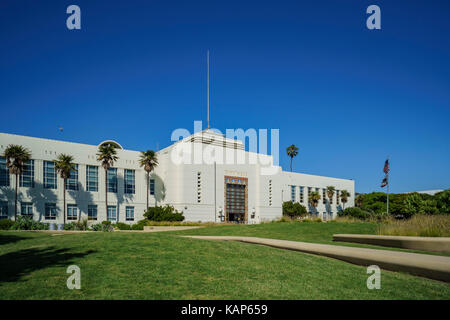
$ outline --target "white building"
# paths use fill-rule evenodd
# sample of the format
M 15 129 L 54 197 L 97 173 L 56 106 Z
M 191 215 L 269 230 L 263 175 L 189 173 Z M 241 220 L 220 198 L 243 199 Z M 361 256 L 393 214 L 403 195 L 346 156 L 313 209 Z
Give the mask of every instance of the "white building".
M 346 207 L 354 206 L 354 181 L 282 171 L 280 167 L 274 166 L 272 156 L 245 151 L 242 141 L 227 138 L 209 130 L 205 130 L 187 137 L 157 152 L 159 164 L 150 177 L 150 206 L 170 204 L 184 213 L 185 221 L 243 221 L 253 224 L 282 217 L 282 201 L 297 201 L 304 205 L 312 214 L 327 220 L 335 217 L 341 205 L 337 193 L 345 188 L 350 194 Z M 105 173 L 96 156 L 98 146 L 0 133 L 0 155 L 9 144 L 22 145 L 32 152 L 32 160 L 27 164 L 25 173 L 19 178 L 18 205 L 18 214 L 28 214 L 38 221 L 63 223 L 63 180 L 55 173 L 53 161 L 60 153 L 73 155 L 78 170 L 72 174 L 67 184 L 66 204 L 68 221 L 86 217 L 99 222 L 106 220 L 132 223 L 142 219 L 146 204 L 146 174 L 138 161 L 140 152 L 123 149 L 118 142 L 106 141 L 101 143 L 114 143 L 118 149 L 118 160 L 108 173 L 108 210 L 105 206 Z M 0 156 L 0 218 L 13 218 L 15 181 L 6 168 L 5 159 Z M 311 208 L 308 204 L 309 191 L 318 191 L 322 197 L 317 208 Z M 329 205 L 325 192 L 326 186 L 334 186 L 337 191 Z M 217 155 L 227 157 L 231 155 L 233 161 L 221 161 Z

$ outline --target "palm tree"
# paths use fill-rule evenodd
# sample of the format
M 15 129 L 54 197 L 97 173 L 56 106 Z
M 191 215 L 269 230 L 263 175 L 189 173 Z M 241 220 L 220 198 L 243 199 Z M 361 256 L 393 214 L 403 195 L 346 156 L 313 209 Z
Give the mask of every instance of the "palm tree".
M 316 191 L 312 191 L 309 196 L 308 201 L 314 208 L 317 208 L 319 201 L 321 198 L 320 193 Z
M 17 220 L 17 206 L 18 184 L 18 178 L 23 172 L 25 167 L 25 163 L 31 159 L 31 152 L 27 149 L 22 146 L 18 145 L 8 145 L 4 152 L 4 156 L 6 160 L 6 165 L 9 169 L 10 173 L 15 175 L 16 179 L 15 180 L 15 207 L 14 220 Z
M 146 207 L 148 211 L 149 205 L 149 175 L 151 171 L 153 171 L 158 164 L 158 161 L 156 153 L 152 150 L 147 150 L 146 152 L 142 151 L 140 157 L 139 162 L 141 167 L 143 167 L 147 174 L 147 195 L 146 202 L 147 200 Z
M 348 197 L 350 197 L 350 193 L 346 190 L 342 190 L 341 193 L 341 200 L 343 204 L 343 209 L 345 208 L 345 204 L 348 200 Z
M 106 216 L 107 218 L 108 210 L 108 184 L 107 177 L 108 169 L 112 167 L 114 163 L 114 162 L 118 160 L 117 154 L 116 147 L 111 144 L 103 144 L 99 146 L 97 154 L 97 160 L 101 162 L 101 164 L 105 171 L 105 208 Z
M 329 204 L 331 205 L 333 196 L 334 196 L 335 191 L 335 187 L 333 186 L 327 186 L 326 189 L 327 196 L 329 200 Z
M 297 156 L 298 154 L 298 147 L 297 147 L 293 144 L 286 149 L 287 153 L 287 155 L 291 157 L 290 165 L 291 173 L 292 171 L 292 163 L 293 157 Z
M 358 207 L 362 207 L 363 199 L 364 199 L 362 194 L 358 194 L 360 195 L 356 196 L 355 201 L 356 206 Z
M 55 168 L 57 172 L 63 180 L 63 205 L 64 207 L 63 212 L 64 216 L 63 221 L 65 225 L 66 223 L 66 183 L 68 178 L 69 180 L 71 173 L 72 170 L 76 170 L 76 164 L 73 162 L 74 160 L 73 156 L 65 154 L 60 154 L 55 161 Z

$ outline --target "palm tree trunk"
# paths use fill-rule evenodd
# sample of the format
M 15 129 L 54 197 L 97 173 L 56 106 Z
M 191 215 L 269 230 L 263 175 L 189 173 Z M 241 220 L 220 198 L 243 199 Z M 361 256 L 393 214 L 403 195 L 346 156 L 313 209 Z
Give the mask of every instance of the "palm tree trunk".
M 290 165 L 290 170 L 292 173 L 292 162 L 293 158 L 291 156 Z
M 15 208 L 14 219 L 16 222 L 17 218 L 17 204 L 18 188 L 18 175 L 16 172 L 15 192 Z
M 149 206 L 149 172 L 147 172 L 147 188 L 146 203 L 146 208 L 148 212 Z
M 66 179 L 64 179 L 63 182 L 63 207 L 64 205 L 63 212 L 64 216 L 63 220 L 64 226 L 66 223 Z
M 108 198 L 107 196 L 108 192 L 107 175 L 107 169 L 105 169 L 105 208 L 106 216 L 106 220 L 108 220 Z

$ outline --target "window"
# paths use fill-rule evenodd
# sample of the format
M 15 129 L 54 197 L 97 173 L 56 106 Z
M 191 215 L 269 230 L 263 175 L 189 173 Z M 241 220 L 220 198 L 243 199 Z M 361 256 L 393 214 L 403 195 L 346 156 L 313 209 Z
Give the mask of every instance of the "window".
M 21 215 L 23 216 L 27 216 L 32 218 L 33 216 L 33 207 L 32 203 L 26 202 L 22 202 L 21 205 Z
M 97 220 L 97 205 L 88 205 L 88 220 Z
M 200 203 L 201 201 L 201 172 L 198 172 L 197 175 L 197 203 Z
M 291 201 L 294 202 L 295 202 L 295 192 L 296 188 L 293 184 L 291 187 Z
M 337 190 L 336 191 L 336 204 L 339 205 L 340 203 L 340 196 L 339 192 L 341 191 Z
M 312 190 L 312 187 L 308 187 L 308 200 L 310 198 Z
M 50 220 L 56 220 L 57 213 L 56 204 L 54 203 L 46 203 L 45 206 L 45 219 Z
M 9 170 L 6 165 L 6 160 L 4 157 L 0 157 L 0 186 L 9 186 L 10 182 L 10 179 Z
M 5 201 L 1 201 L 0 204 L 0 219 L 7 219 L 8 217 L 8 203 Z
M 127 206 L 126 209 L 126 220 L 129 221 L 133 221 L 134 219 L 134 207 L 130 206 Z
M 324 189 L 326 188 L 322 189 L 322 200 L 323 204 L 326 204 L 326 189 Z
M 107 175 L 108 185 L 108 192 L 112 192 L 116 193 L 117 191 L 117 168 L 109 168 L 108 171 Z
M 23 172 L 22 173 L 20 177 L 20 187 L 34 187 L 34 160 L 30 160 L 25 163 Z
M 305 202 L 304 201 L 304 188 L 305 187 L 301 186 L 299 188 L 299 198 L 301 203 Z
M 77 220 L 78 214 L 78 210 L 77 206 L 72 204 L 68 204 L 67 207 L 67 220 Z
M 149 189 L 150 195 L 154 195 L 155 193 L 155 179 L 150 179 Z
M 55 167 L 55 163 L 52 161 L 44 161 L 44 188 L 51 189 L 56 189 L 57 187 L 57 179 Z
M 269 206 L 272 206 L 272 180 L 269 180 Z
M 78 189 L 78 164 L 75 164 L 74 169 L 72 169 L 70 173 L 70 177 L 66 180 L 66 189 L 69 190 L 77 191 Z
M 108 206 L 107 211 L 107 220 L 110 221 L 116 221 L 116 216 L 117 210 L 116 206 Z
M 127 169 L 125 169 L 124 172 L 124 193 L 129 194 L 134 194 L 135 192 L 135 170 Z
M 86 190 L 89 191 L 97 192 L 98 190 L 98 166 L 93 166 L 87 165 L 86 168 Z

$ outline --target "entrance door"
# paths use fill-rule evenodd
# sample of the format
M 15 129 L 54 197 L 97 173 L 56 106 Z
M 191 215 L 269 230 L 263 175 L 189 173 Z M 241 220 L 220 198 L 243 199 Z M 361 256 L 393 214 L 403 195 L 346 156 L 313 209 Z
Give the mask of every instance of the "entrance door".
M 227 221 L 232 222 L 241 223 L 245 223 L 247 220 L 247 206 L 246 202 L 247 198 L 246 194 L 247 190 L 247 179 L 226 179 L 225 187 L 226 195 L 226 213 Z

